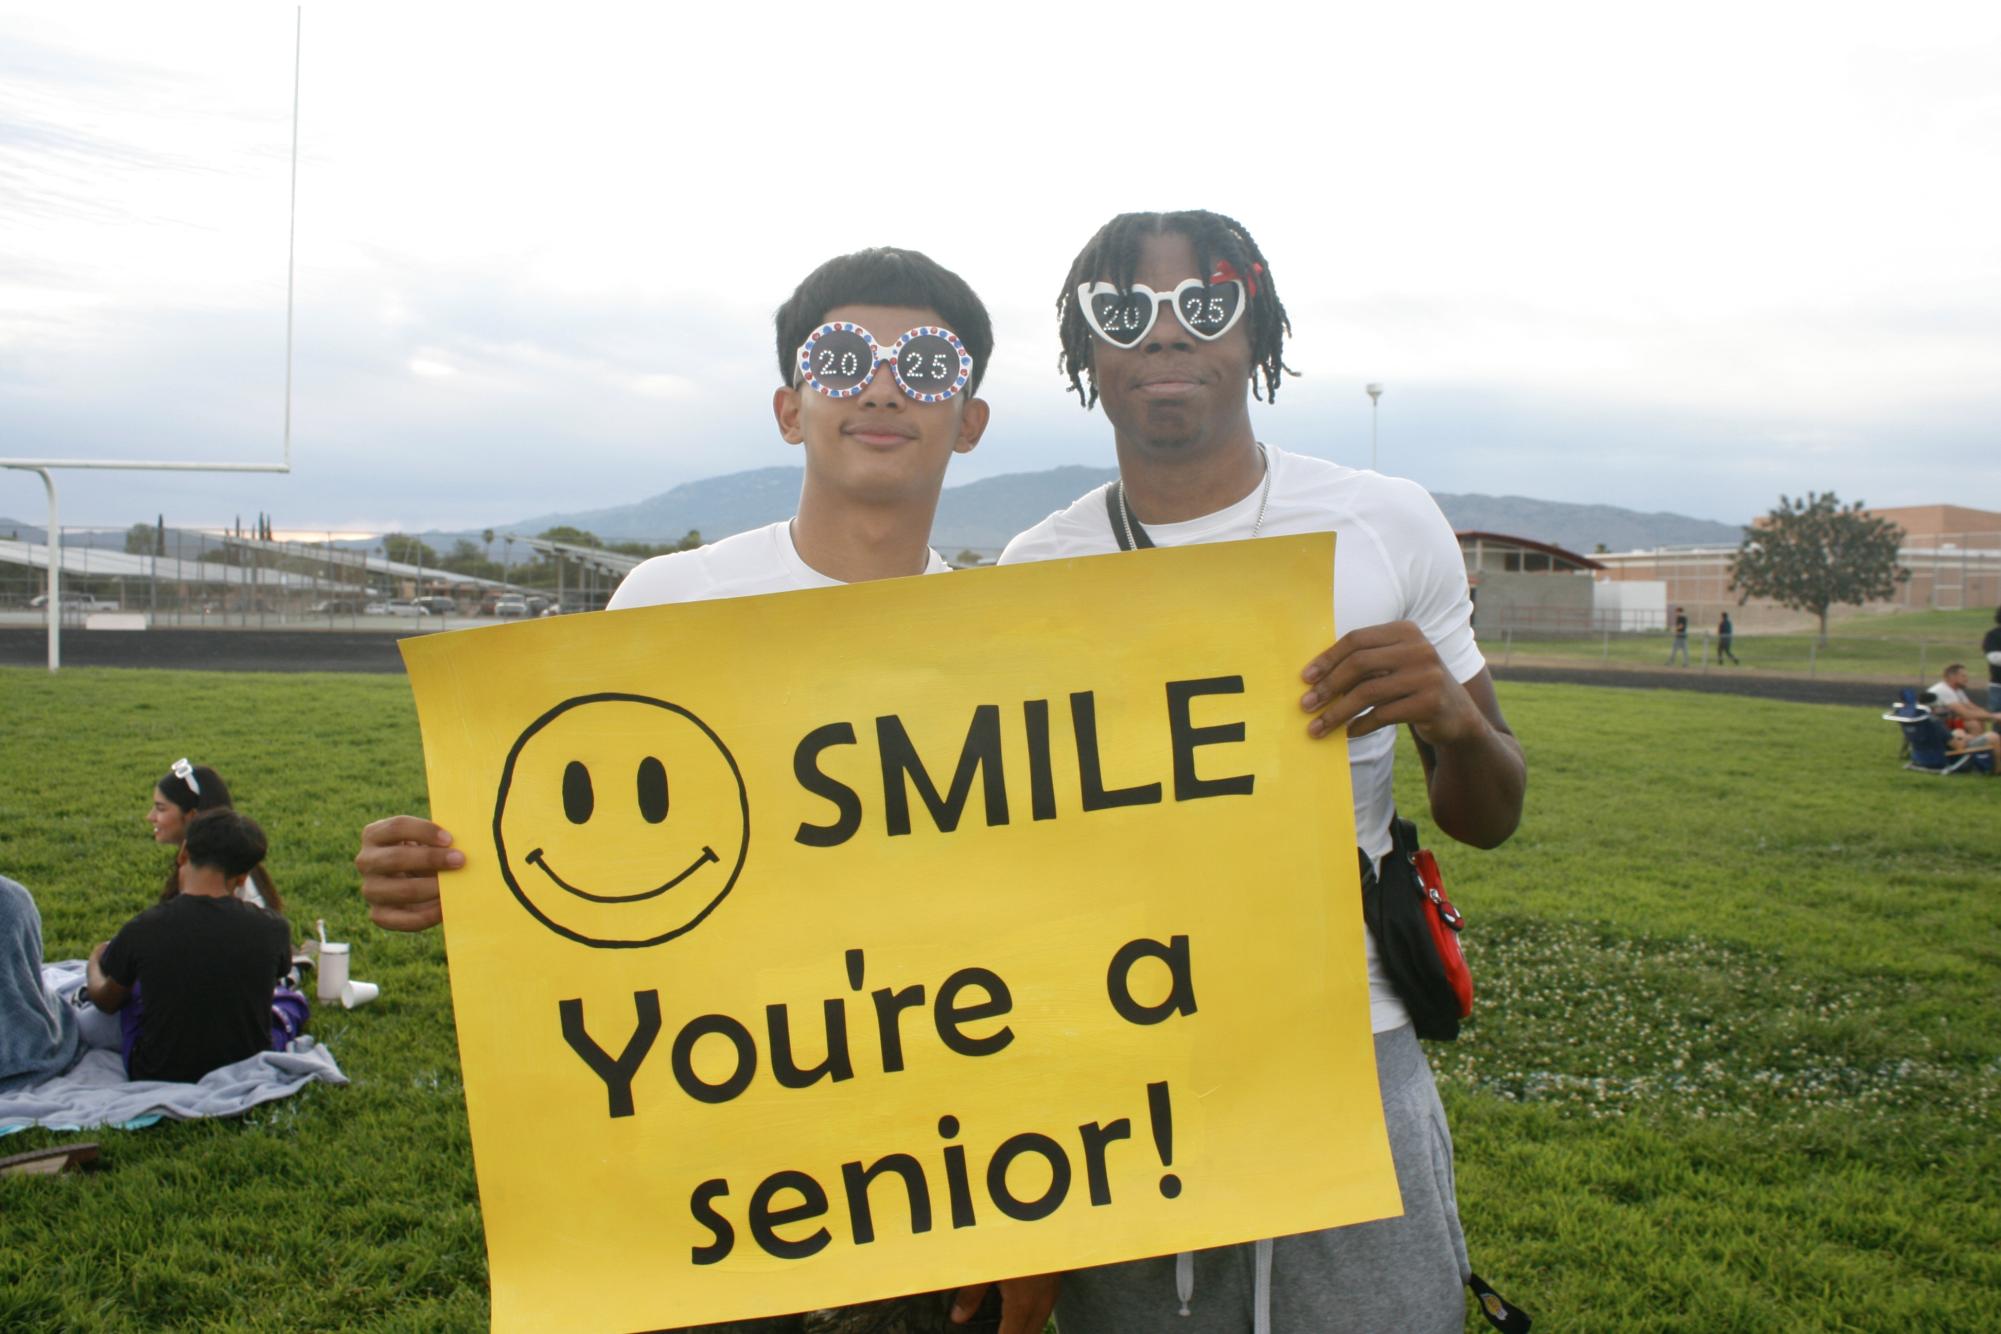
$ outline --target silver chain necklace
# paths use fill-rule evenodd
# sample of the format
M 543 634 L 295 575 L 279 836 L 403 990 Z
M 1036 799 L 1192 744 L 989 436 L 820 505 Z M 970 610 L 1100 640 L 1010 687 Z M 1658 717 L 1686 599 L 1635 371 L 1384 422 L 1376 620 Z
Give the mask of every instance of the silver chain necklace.
M 1268 504 L 1272 480 L 1268 452 L 1261 442 L 1257 442 L 1263 466 L 1263 477 L 1259 504 L 1250 537 L 1254 539 L 1259 536 Z M 1120 516 L 1128 549 L 1138 549 L 1122 476 L 1117 484 Z

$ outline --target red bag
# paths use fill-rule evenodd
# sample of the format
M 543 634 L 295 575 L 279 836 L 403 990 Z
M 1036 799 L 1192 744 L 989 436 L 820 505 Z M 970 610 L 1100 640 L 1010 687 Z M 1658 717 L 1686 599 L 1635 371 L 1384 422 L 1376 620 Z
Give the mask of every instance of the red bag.
M 1378 871 L 1365 853 L 1360 853 L 1365 920 L 1378 946 L 1378 958 L 1410 1015 L 1419 1038 L 1448 1041 L 1456 1039 L 1460 1021 L 1470 1015 L 1473 995 L 1472 980 L 1457 938 L 1465 922 L 1444 893 L 1436 862 L 1429 851 L 1419 847 L 1413 822 L 1394 817 L 1391 824 L 1393 846 Z
M 1472 979 L 1459 944 L 1458 936 L 1464 925 L 1464 920 L 1445 894 L 1435 858 L 1430 850 L 1420 848 L 1414 855 L 1414 865 L 1432 911 L 1426 913 L 1426 922 L 1445 971 L 1446 978 L 1457 1000 L 1459 1016 L 1462 1020 L 1470 1016 L 1474 995 Z

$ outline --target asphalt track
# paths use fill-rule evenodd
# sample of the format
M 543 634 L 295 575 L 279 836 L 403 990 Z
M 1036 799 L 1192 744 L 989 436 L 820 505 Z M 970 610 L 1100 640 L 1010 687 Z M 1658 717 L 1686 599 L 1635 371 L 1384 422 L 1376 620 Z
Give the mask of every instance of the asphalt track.
M 312 671 L 398 673 L 403 670 L 395 631 L 158 629 L 146 631 L 64 630 L 61 655 L 66 666 L 286 672 Z M 1894 697 L 1895 685 L 1880 682 L 1742 673 L 1720 669 L 1646 670 L 1522 664 L 1491 667 L 1498 681 L 1551 682 L 1621 688 L 1694 690 L 1790 701 L 1885 707 Z M 47 662 L 45 630 L 29 627 L 0 627 L 0 665 L 39 666 Z
M 1689 690 L 1800 702 L 1887 707 L 1895 701 L 1898 684 L 1878 681 L 1743 673 L 1721 670 L 1641 670 L 1489 664 L 1497 681 L 1549 682 L 1619 688 Z
M 310 671 L 400 673 L 404 667 L 396 646 L 400 635 L 391 631 L 364 632 L 230 629 L 156 629 L 141 631 L 63 629 L 60 658 L 65 667 L 97 667 L 286 672 Z M 45 666 L 48 660 L 46 630 L 39 628 L 0 627 L 0 665 Z

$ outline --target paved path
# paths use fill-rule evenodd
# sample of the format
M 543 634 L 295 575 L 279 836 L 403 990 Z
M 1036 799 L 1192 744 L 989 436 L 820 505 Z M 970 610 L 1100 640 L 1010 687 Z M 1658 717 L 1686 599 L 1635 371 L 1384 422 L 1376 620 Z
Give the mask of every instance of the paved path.
M 158 629 L 140 632 L 94 631 L 65 630 L 62 640 L 63 661 L 67 666 L 271 671 L 400 672 L 403 665 L 395 646 L 400 634 L 388 630 L 346 631 Z M 1524 664 L 1492 668 L 1500 681 L 1550 682 L 1624 688 L 1697 690 L 1794 701 L 1862 705 L 1888 705 L 1899 683 L 1835 678 L 1814 679 L 1765 673 Z M 40 666 L 47 662 L 44 630 L 0 626 L 0 665 Z

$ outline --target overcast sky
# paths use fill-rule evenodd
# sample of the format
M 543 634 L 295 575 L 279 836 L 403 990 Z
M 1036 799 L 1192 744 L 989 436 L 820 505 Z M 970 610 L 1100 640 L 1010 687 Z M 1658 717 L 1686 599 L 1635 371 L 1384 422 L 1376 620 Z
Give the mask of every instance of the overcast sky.
M 1266 441 L 1367 466 L 1370 380 L 1381 379 L 1380 465 L 1440 491 L 1507 493 L 1743 521 L 1787 493 L 1834 488 L 1847 500 L 2001 506 L 2001 6 L 1793 5 L 1382 6 L 1315 20 L 1281 6 L 1148 5 L 1145 29 L 1062 6 L 532 6 L 305 5 L 298 183 L 294 473 L 285 477 L 68 472 L 59 476 L 66 522 L 210 524 L 268 509 L 282 530 L 462 527 L 627 502 L 695 478 L 798 460 L 770 426 L 771 311 L 822 258 L 874 243 L 918 247 L 969 278 L 996 316 L 992 429 L 949 481 L 1112 458 L 1108 425 L 1077 406 L 1055 369 L 1054 291 L 1078 247 L 1115 211 L 1200 206 L 1235 214 L 1259 237 L 1294 320 L 1293 381 L 1253 419 Z M 90 6 L 0 13 L 0 456 L 276 461 L 281 451 L 294 10 L 281 5 Z M 0 514 L 37 520 L 45 502 L 32 475 L 0 471 Z

